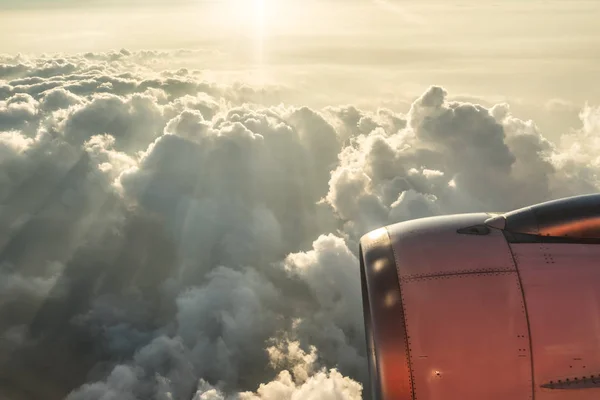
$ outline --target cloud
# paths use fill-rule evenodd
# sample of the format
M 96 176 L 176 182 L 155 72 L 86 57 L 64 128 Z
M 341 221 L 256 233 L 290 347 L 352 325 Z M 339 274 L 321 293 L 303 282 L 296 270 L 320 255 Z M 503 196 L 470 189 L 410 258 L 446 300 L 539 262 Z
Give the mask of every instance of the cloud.
M 535 123 L 514 117 L 505 103 L 487 107 L 466 101 L 450 101 L 444 88 L 432 86 L 406 110 L 363 110 L 351 105 L 317 108 L 278 104 L 278 90 L 238 84 L 224 85 L 205 81 L 202 72 L 181 69 L 162 71 L 155 68 L 187 52 L 124 51 L 33 57 L 0 56 L 0 292 L 0 375 L 14 398 L 125 399 L 238 399 L 360 398 L 367 373 L 356 240 L 368 230 L 396 222 L 438 214 L 483 210 L 501 211 L 567 195 L 598 191 L 598 110 L 590 105 L 581 112 L 581 125 L 555 143 L 546 139 Z
M 284 261 L 285 269 L 298 277 L 307 284 L 316 301 L 316 308 L 312 310 L 296 321 L 291 332 L 306 349 L 312 345 L 319 349 L 319 362 L 323 365 L 336 365 L 342 370 L 362 380 L 366 379 L 364 367 L 366 360 L 366 353 L 363 347 L 365 341 L 362 312 L 355 312 L 362 307 L 362 297 L 355 295 L 360 292 L 360 281 L 355 269 L 349 266 L 357 265 L 358 260 L 342 239 L 333 235 L 322 235 L 313 244 L 313 249 L 307 252 L 289 254 Z
M 246 392 L 242 393 L 237 397 L 241 400 L 273 400 L 278 399 L 285 400 L 308 399 L 321 399 L 328 400 L 341 399 L 356 400 L 361 399 L 362 390 L 359 384 L 342 375 L 337 370 L 332 370 L 329 372 L 322 371 L 310 377 L 307 381 L 300 385 L 293 381 L 292 377 L 288 371 L 282 371 L 276 379 L 266 384 L 261 384 L 256 393 L 250 393 Z M 227 400 L 231 398 L 221 392 L 205 384 L 200 386 L 192 400 Z
M 64 121 L 64 126 L 59 128 L 64 132 L 65 140 L 73 145 L 81 145 L 95 135 L 108 134 L 115 138 L 115 144 L 118 149 L 126 150 L 130 152 L 145 149 L 149 143 L 159 136 L 163 125 L 162 114 L 153 97 L 136 94 L 128 98 L 124 99 L 117 95 L 96 95 L 91 102 L 75 109 L 67 115 Z
M 507 210 L 576 193 L 589 193 L 597 190 L 595 174 L 582 164 L 572 165 L 579 156 L 568 154 L 565 144 L 558 146 L 544 138 L 533 121 L 523 121 L 511 115 L 507 105 L 500 104 L 487 108 L 476 104 L 448 101 L 446 91 L 440 87 L 432 87 L 413 103 L 407 115 L 407 127 L 392 135 L 377 127 L 368 135 L 362 134 L 352 139 L 353 145 L 340 152 L 340 164 L 332 174 L 327 200 L 346 223 L 346 231 L 356 238 L 362 233 L 378 226 L 413 218 L 440 214 L 472 211 Z M 578 138 L 592 129 L 585 111 L 581 116 L 584 127 L 572 134 Z M 582 174 L 573 179 L 573 174 Z M 574 169 L 567 168 L 565 162 Z
M 75 105 L 82 104 L 82 99 L 76 95 L 63 88 L 58 88 L 54 89 L 50 89 L 44 92 L 41 103 L 42 107 L 47 111 L 55 111 L 61 109 L 65 109 Z
M 268 364 L 267 354 L 264 349 L 264 345 L 276 329 L 284 326 L 278 319 L 278 304 L 282 299 L 282 294 L 263 276 L 251 269 L 236 271 L 224 267 L 220 267 L 208 274 L 208 285 L 185 292 L 177 298 L 178 311 L 177 316 L 178 328 L 177 333 L 190 352 L 190 358 L 198 375 L 210 381 L 224 384 L 228 389 L 247 386 L 252 387 L 253 382 L 247 381 L 263 374 L 256 366 Z
M 5 101 L 0 102 L 0 129 L 3 130 L 20 129 L 27 130 L 35 121 L 38 115 L 39 103 L 34 98 L 27 94 L 23 93 L 19 93 L 11 97 Z

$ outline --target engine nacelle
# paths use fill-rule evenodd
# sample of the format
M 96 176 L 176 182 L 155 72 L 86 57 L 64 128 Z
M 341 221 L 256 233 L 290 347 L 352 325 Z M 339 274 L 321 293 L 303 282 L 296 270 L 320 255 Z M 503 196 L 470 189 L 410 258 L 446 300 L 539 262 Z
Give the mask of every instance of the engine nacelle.
M 520 399 L 583 400 L 600 398 L 600 195 L 589 195 L 549 202 L 503 214 L 475 213 L 412 220 L 376 230 L 361 237 L 360 255 L 364 313 L 373 399 L 380 400 L 493 400 Z

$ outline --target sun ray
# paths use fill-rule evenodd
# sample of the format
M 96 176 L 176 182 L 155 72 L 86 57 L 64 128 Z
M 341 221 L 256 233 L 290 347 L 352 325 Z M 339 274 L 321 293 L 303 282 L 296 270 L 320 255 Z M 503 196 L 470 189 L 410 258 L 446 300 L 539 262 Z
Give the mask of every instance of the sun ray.
M 402 6 L 396 2 L 389 0 L 371 0 L 375 5 L 387 11 L 391 12 L 401 17 L 405 22 L 412 23 L 420 25 L 424 24 L 423 18 L 418 15 L 414 13 L 409 11 L 407 8 Z
M 265 19 L 265 0 L 254 0 L 255 10 L 255 54 L 259 83 L 264 84 L 266 79 L 265 72 L 265 36 L 266 32 Z

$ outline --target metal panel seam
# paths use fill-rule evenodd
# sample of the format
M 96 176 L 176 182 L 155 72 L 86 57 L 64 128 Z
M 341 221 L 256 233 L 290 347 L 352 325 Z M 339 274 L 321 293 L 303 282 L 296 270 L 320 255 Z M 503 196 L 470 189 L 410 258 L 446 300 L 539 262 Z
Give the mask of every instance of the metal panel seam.
M 389 230 L 386 226 L 386 231 L 388 235 L 395 263 L 398 279 L 398 283 L 402 308 L 403 312 L 402 318 L 404 319 L 404 331 L 405 343 L 407 355 L 407 361 L 409 369 L 410 377 L 411 394 L 412 400 L 416 400 L 416 394 L 414 377 L 412 365 L 412 356 L 410 344 L 410 338 L 408 334 L 408 322 L 406 313 L 405 300 L 402 289 L 402 280 L 400 272 L 400 261 L 397 255 L 395 247 L 392 240 L 392 236 Z
M 410 275 L 403 277 L 399 278 L 401 282 L 409 282 L 428 279 L 458 276 L 469 275 L 485 275 L 508 274 L 517 272 L 513 269 L 482 269 L 480 270 L 463 270 L 451 272 L 447 272 L 426 274 L 418 274 Z
M 531 399 L 534 400 L 536 392 L 535 382 L 534 365 L 532 338 L 531 328 L 529 319 L 529 315 L 525 293 L 525 289 L 523 285 L 519 268 L 516 258 L 509 243 L 505 237 L 505 241 L 507 246 L 516 270 L 516 274 L 519 284 L 521 291 L 526 320 L 528 333 L 529 343 L 530 360 L 531 368 Z

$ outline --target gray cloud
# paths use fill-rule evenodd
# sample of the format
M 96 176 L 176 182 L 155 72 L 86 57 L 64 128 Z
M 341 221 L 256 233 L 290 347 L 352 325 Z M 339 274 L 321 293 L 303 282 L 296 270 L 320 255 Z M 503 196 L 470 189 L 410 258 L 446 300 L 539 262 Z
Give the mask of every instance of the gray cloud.
M 78 105 L 82 103 L 82 99 L 76 95 L 63 88 L 58 88 L 54 89 L 50 89 L 43 92 L 43 96 L 41 100 L 42 107 L 47 111 L 55 111 L 61 109 L 65 109 L 75 105 Z
M 66 141 L 75 145 L 81 145 L 95 135 L 108 134 L 116 138 L 115 146 L 121 150 L 133 151 L 145 149 L 147 145 L 161 134 L 161 128 L 164 124 L 162 117 L 162 110 L 156 105 L 153 97 L 137 94 L 125 99 L 120 96 L 108 95 L 96 95 L 90 102 L 73 110 L 64 121 L 64 127 L 60 127 L 64 134 Z
M 5 101 L 0 102 L 0 129 L 2 130 L 21 129 L 25 131 L 30 131 L 32 124 L 33 126 L 38 118 L 39 107 L 39 103 L 29 95 L 23 93 L 19 93 L 9 98 Z
M 446 213 L 491 210 L 508 210 L 530 204 L 577 193 L 589 193 L 597 190 L 597 178 L 589 169 L 576 161 L 580 157 L 568 152 L 567 144 L 555 145 L 542 136 L 533 122 L 520 120 L 512 116 L 507 106 L 500 104 L 488 109 L 475 104 L 447 101 L 444 88 L 432 87 L 414 102 L 407 116 L 407 127 L 392 135 L 377 126 L 369 135 L 362 134 L 352 139 L 353 144 L 340 153 L 340 164 L 332 175 L 327 200 L 346 223 L 346 230 L 355 238 L 363 232 L 381 225 L 413 218 Z M 585 137 L 585 130 L 598 131 L 582 117 L 584 128 L 573 134 L 578 138 Z M 574 174 L 580 174 L 572 180 Z
M 342 239 L 332 235 L 319 237 L 313 244 L 313 250 L 307 252 L 290 254 L 284 262 L 285 268 L 305 281 L 317 301 L 317 307 L 296 323 L 292 332 L 297 335 L 300 342 L 306 348 L 314 344 L 319 350 L 319 361 L 325 365 L 336 365 L 340 368 L 363 380 L 366 379 L 364 366 L 366 361 L 363 345 L 365 341 L 362 312 L 355 312 L 362 307 L 362 298 L 356 294 L 360 292 L 360 282 L 355 270 L 347 267 L 351 265 L 357 265 L 358 261 Z
M 365 111 L 350 105 L 317 109 L 276 104 L 277 90 L 256 89 L 241 83 L 227 86 L 204 81 L 201 73 L 186 70 L 154 71 L 153 66 L 179 53 L 121 51 L 31 58 L 24 56 L 0 57 L 0 307 L 0 378 L 6 383 L 0 394 L 14 398 L 125 399 L 224 399 L 361 398 L 361 383 L 367 379 L 356 239 L 366 231 L 390 223 L 437 214 L 481 210 L 504 210 L 566 195 L 598 190 L 598 110 L 590 106 L 581 112 L 582 127 L 564 135 L 561 143 L 548 142 L 533 122 L 516 119 L 504 103 L 490 107 L 448 100 L 445 89 L 432 86 L 406 110 Z

